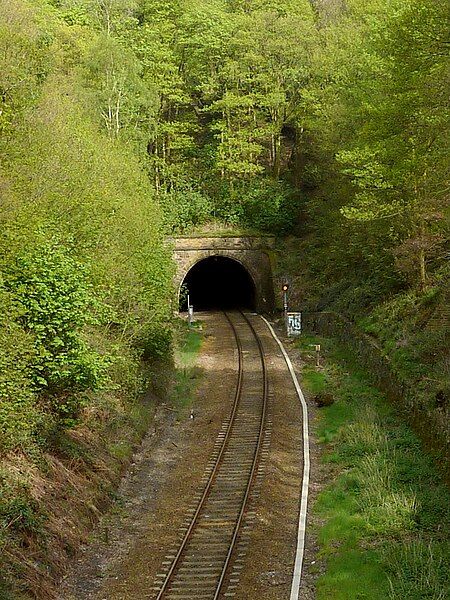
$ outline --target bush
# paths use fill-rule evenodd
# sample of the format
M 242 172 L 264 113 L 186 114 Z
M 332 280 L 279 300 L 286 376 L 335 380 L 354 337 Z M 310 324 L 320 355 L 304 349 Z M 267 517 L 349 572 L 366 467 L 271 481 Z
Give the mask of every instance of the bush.
M 15 530 L 38 531 L 41 523 L 42 519 L 39 513 L 37 504 L 30 494 L 28 482 L 22 478 L 18 478 L 14 472 L 10 472 L 5 468 L 0 468 L 0 528 L 11 529 Z
M 287 188 L 282 184 L 276 181 L 272 182 L 263 181 L 243 190 L 241 202 L 243 214 L 243 225 L 254 228 L 261 231 L 278 234 L 287 233 L 293 228 L 296 215 L 296 211 L 289 211 L 289 204 L 292 203 Z
M 159 359 L 170 356 L 172 349 L 172 332 L 170 328 L 166 326 L 155 327 L 148 327 L 145 332 L 145 336 L 140 343 L 140 345 L 143 349 L 143 358 L 146 359 L 159 358 Z
M 162 194 L 160 198 L 160 204 L 163 210 L 165 227 L 171 233 L 182 233 L 204 223 L 212 217 L 213 206 L 210 200 L 199 192 L 192 189 L 181 189 L 170 193 Z
M 23 329 L 33 338 L 34 353 L 32 365 L 29 369 L 34 390 L 55 396 L 67 390 L 74 392 L 98 388 L 104 378 L 105 360 L 88 348 L 81 335 L 83 327 L 89 323 L 94 323 L 93 310 L 97 301 L 93 293 L 86 269 L 83 264 L 75 259 L 68 250 L 56 241 L 51 241 L 22 253 L 16 259 L 5 271 L 4 279 L 6 288 L 14 295 L 14 301 L 20 309 L 18 320 Z M 78 412 L 74 402 L 73 413 Z M 68 413 L 67 406 L 63 411 Z

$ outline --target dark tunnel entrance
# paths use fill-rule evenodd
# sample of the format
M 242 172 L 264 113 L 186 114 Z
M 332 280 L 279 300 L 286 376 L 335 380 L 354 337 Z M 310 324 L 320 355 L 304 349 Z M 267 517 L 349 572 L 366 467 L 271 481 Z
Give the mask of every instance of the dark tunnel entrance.
M 251 276 L 242 264 L 235 260 L 221 256 L 211 256 L 200 261 L 193 266 L 187 274 L 183 282 L 180 295 L 180 311 L 187 311 L 187 293 L 189 293 L 190 301 L 195 311 L 244 309 L 255 310 L 256 300 L 256 290 Z

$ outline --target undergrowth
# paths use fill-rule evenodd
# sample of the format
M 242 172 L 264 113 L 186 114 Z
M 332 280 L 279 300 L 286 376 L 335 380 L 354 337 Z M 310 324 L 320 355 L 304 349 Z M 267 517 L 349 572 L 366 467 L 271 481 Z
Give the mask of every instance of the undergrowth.
M 450 493 L 439 477 L 431 458 L 424 452 L 416 435 L 396 414 L 383 395 L 368 383 L 368 377 L 361 371 L 348 354 L 327 339 L 315 340 L 325 348 L 326 361 L 319 371 L 310 364 L 305 367 L 303 375 L 305 386 L 313 395 L 326 390 L 334 395 L 334 404 L 321 409 L 317 427 L 318 438 L 324 449 L 322 459 L 331 481 L 320 494 L 314 509 L 323 524 L 319 528 L 320 558 L 325 570 L 318 580 L 317 591 L 319 600 L 387 599 L 392 600 L 443 600 L 449 593 L 449 576 L 446 567 L 450 558 L 448 535 L 450 520 Z M 309 363 L 314 362 L 309 339 L 299 343 Z
M 380 304 L 368 315 L 359 319 L 358 323 L 361 329 L 375 337 L 391 360 L 394 368 L 401 376 L 415 380 L 429 392 L 444 391 L 448 404 L 448 395 L 450 391 L 450 373 L 449 354 L 450 326 L 449 317 L 445 309 L 450 291 L 448 284 L 435 286 L 423 291 L 406 291 Z
M 45 438 L 38 442 L 24 430 L 24 441 L 19 449 L 1 456 L 0 465 L 0 600 L 36 597 L 43 598 L 54 597 L 56 585 L 68 561 L 88 534 L 100 514 L 113 498 L 115 488 L 137 445 L 147 430 L 154 413 L 154 393 L 150 370 L 155 374 L 156 365 L 139 365 L 135 353 L 123 347 L 113 348 L 118 357 L 111 365 L 111 384 L 95 393 L 89 392 L 88 401 L 81 409 L 77 423 L 70 428 L 48 427 Z M 159 366 L 162 380 L 172 368 L 168 363 Z M 36 557 L 36 563 L 32 568 L 26 558 L 30 554 Z

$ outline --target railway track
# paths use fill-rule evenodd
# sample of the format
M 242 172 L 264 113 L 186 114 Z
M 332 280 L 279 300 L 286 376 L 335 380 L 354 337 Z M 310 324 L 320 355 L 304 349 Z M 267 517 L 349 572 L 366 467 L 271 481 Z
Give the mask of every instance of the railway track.
M 195 498 L 196 504 L 191 510 L 181 529 L 179 542 L 163 563 L 163 571 L 158 575 L 154 588 L 156 600 L 217 600 L 223 597 L 232 597 L 242 563 L 242 539 L 245 535 L 245 522 L 249 517 L 249 504 L 251 495 L 255 493 L 255 485 L 261 476 L 260 458 L 264 453 L 269 391 L 265 357 L 262 344 L 248 316 L 242 313 L 224 313 L 234 333 L 238 354 L 238 372 L 234 400 L 230 416 L 224 423 L 220 432 L 200 490 Z

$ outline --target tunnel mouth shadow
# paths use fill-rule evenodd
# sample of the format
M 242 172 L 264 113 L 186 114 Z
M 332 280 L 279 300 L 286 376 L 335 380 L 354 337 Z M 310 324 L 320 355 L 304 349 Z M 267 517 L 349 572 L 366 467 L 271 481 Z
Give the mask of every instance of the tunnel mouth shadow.
M 225 310 L 256 310 L 256 287 L 250 274 L 244 266 L 237 260 L 225 256 L 215 255 L 203 259 L 198 262 L 189 270 L 184 279 L 180 290 L 179 301 L 179 311 L 187 311 L 187 296 L 189 293 L 189 302 L 194 307 L 194 311 Z

